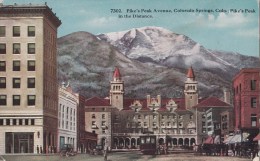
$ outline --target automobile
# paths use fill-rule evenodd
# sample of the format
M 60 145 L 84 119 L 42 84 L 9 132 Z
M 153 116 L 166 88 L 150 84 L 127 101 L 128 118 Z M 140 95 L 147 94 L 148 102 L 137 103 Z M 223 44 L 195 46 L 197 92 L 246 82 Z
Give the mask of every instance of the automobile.
M 64 144 L 61 149 L 60 152 L 60 156 L 66 156 L 67 157 L 76 155 L 76 152 L 73 151 L 73 145 L 71 144 Z
M 93 154 L 96 155 L 102 155 L 103 153 L 103 146 L 101 145 L 96 145 L 96 146 L 93 150 Z

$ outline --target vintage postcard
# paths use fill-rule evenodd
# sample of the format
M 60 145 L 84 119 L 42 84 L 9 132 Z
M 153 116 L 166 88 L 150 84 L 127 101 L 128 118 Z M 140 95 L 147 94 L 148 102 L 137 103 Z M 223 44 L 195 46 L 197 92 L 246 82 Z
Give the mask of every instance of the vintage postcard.
M 259 0 L 150 0 L 44 0 L 0 0 L 0 161 L 47 160 L 51 161 L 64 160 L 119 160 L 161 160 L 165 161 L 176 160 L 239 160 L 243 161 L 260 159 L 260 77 L 259 24 Z

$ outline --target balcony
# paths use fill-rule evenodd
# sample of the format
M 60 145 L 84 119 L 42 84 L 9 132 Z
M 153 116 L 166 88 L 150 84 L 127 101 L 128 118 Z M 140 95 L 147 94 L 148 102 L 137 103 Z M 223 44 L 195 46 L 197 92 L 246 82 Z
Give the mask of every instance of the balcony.
M 94 129 L 98 129 L 97 125 L 92 125 L 91 128 Z

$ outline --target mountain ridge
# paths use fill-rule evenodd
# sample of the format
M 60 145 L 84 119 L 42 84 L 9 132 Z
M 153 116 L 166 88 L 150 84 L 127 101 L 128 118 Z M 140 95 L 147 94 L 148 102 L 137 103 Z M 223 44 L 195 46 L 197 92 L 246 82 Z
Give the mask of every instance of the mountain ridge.
M 109 96 L 110 81 L 112 80 L 112 73 L 115 66 L 119 67 L 125 83 L 125 91 L 126 97 L 139 97 L 144 98 L 148 94 L 155 95 L 160 94 L 164 97 L 183 97 L 183 93 L 184 83 L 186 79 L 186 72 L 188 67 L 192 66 L 199 83 L 199 93 L 201 97 L 213 95 L 222 97 L 222 88 L 230 88 L 232 77 L 239 71 L 240 67 L 259 67 L 259 63 L 251 57 L 243 56 L 226 52 L 216 51 L 204 48 L 203 46 L 184 35 L 173 33 L 169 35 L 162 33 L 171 31 L 160 28 L 143 28 L 146 32 L 139 32 L 137 27 L 136 32 L 139 36 L 136 37 L 131 31 L 126 31 L 127 35 L 120 34 L 112 43 L 105 34 L 94 35 L 87 32 L 76 32 L 62 37 L 58 39 L 58 63 L 59 67 L 58 72 L 59 81 L 70 81 L 75 92 L 79 92 L 87 97 L 97 96 L 101 97 L 105 97 Z M 171 40 L 169 44 L 174 45 L 175 50 L 165 49 L 161 50 L 160 43 Z M 156 33 L 162 41 L 156 40 L 152 40 Z M 171 38 L 178 38 L 178 42 L 173 44 Z M 196 46 L 198 51 L 194 53 L 190 52 L 195 50 L 191 50 Z M 176 51 L 178 54 L 166 53 L 162 53 L 166 51 L 171 52 Z M 155 58 L 152 55 L 157 53 L 162 54 Z M 150 33 L 150 39 L 143 33 Z M 228 53 L 228 57 L 225 61 L 225 53 Z M 168 45 L 163 44 L 162 47 L 168 47 Z M 163 35 L 167 37 L 163 40 Z M 242 64 L 239 60 L 243 60 Z M 163 31 L 157 31 L 158 29 Z M 190 51 L 189 53 L 184 52 Z M 155 44 L 158 46 L 153 46 Z

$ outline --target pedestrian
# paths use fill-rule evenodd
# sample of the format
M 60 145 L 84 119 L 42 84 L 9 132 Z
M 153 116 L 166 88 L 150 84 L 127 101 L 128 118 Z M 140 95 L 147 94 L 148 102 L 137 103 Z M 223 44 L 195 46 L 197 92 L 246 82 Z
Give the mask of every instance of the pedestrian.
M 38 144 L 36 150 L 37 148 L 37 154 L 39 154 L 39 147 Z
M 40 146 L 40 152 L 42 155 L 43 151 L 42 146 Z
M 104 149 L 104 161 L 107 161 L 107 154 L 108 148 L 106 146 Z

